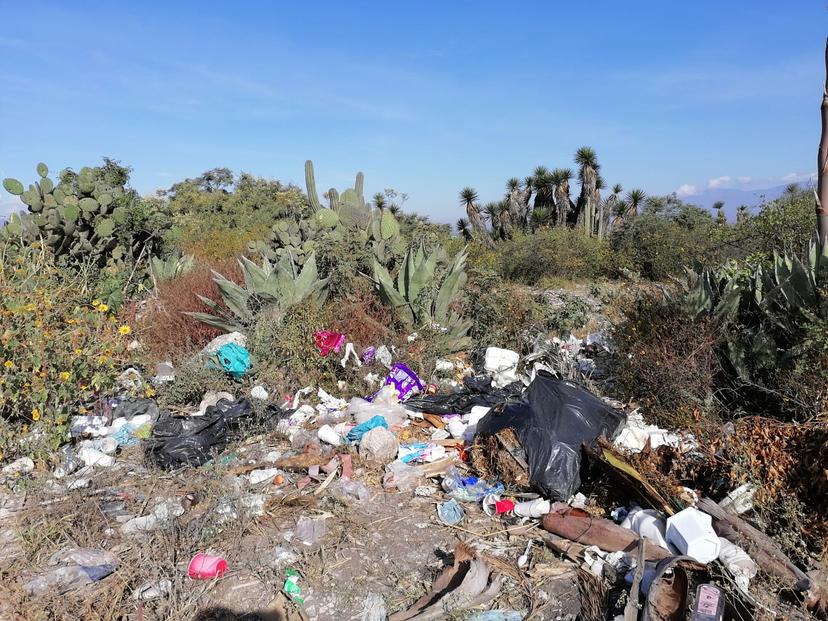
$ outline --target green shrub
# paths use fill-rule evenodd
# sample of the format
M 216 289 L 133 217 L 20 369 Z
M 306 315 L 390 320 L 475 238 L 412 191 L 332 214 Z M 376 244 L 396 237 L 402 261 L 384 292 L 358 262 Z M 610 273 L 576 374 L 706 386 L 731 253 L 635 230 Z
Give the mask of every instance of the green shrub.
M 472 340 L 472 348 L 477 349 L 494 346 L 512 349 L 522 353 L 529 353 L 531 345 L 539 334 L 546 335 L 553 323 L 554 310 L 543 295 L 531 292 L 526 287 L 503 281 L 497 274 L 472 272 L 467 284 L 464 305 L 464 315 L 471 318 L 473 322 L 469 334 Z
M 162 407 L 191 407 L 199 404 L 207 391 L 224 391 L 238 396 L 248 382 L 248 376 L 239 381 L 235 381 L 220 369 L 208 368 L 205 360 L 199 356 L 193 356 L 184 361 L 176 368 L 175 381 L 159 385 L 158 400 Z
M 582 328 L 588 323 L 591 307 L 582 297 L 564 293 L 558 294 L 561 299 L 561 303 L 552 307 L 548 313 L 548 329 L 558 336 L 565 337 Z
M 709 212 L 690 205 L 686 205 L 671 197 L 650 199 L 643 213 L 625 223 L 622 227 L 615 230 L 611 238 L 612 247 L 619 265 L 638 273 L 645 278 L 653 280 L 665 280 L 668 276 L 681 274 L 684 267 L 695 267 L 714 263 L 719 260 L 722 247 L 717 226 Z
M 593 279 L 612 275 L 615 270 L 607 241 L 585 235 L 583 231 L 565 228 L 555 228 L 550 230 L 543 230 L 530 235 L 521 235 L 510 241 L 501 242 L 496 249 L 499 255 L 499 271 L 504 278 L 530 285 L 537 285 L 546 277 L 560 277 L 568 279 Z

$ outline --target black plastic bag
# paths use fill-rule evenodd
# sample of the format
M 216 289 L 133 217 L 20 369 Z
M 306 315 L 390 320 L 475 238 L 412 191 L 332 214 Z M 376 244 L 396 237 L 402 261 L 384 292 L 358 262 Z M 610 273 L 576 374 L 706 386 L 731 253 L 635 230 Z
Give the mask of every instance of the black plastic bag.
M 520 382 L 514 382 L 500 389 L 491 387 L 491 378 L 487 376 L 465 378 L 463 388 L 456 393 L 418 396 L 408 399 L 405 403 L 406 408 L 418 411 L 437 414 L 459 414 L 468 413 L 473 406 L 491 407 L 520 397 L 524 387 Z
M 224 450 L 232 435 L 242 428 L 244 422 L 252 419 L 254 413 L 251 403 L 245 399 L 234 401 L 222 399 L 214 406 L 208 407 L 203 416 L 173 416 L 166 412 L 162 413 L 153 428 L 147 451 L 150 460 L 158 466 L 167 470 L 175 469 L 186 466 L 199 466 L 207 462 L 216 454 Z
M 571 381 L 559 379 L 545 373 L 540 373 L 527 389 L 522 401 L 508 404 L 503 408 L 490 411 L 477 425 L 477 435 L 490 436 L 510 427 L 515 431 L 525 454 L 530 483 L 552 499 L 567 500 L 580 488 L 581 445 L 586 444 L 595 448 L 598 437 L 604 436 L 611 440 L 619 431 L 625 420 L 624 414 L 610 407 L 584 387 Z

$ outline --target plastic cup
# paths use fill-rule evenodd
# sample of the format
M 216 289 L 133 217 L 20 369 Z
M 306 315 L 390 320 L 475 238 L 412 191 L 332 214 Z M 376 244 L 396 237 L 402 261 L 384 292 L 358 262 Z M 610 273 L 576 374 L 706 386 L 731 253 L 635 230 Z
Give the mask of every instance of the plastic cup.
M 202 553 L 198 553 L 190 561 L 188 567 L 188 574 L 191 579 L 206 580 L 220 578 L 227 572 L 227 563 L 225 559 L 216 556 L 212 556 Z
M 497 503 L 501 500 L 499 495 L 495 494 L 487 494 L 483 499 L 482 503 L 482 507 L 484 511 L 488 516 L 493 517 L 496 515 L 496 507 Z
M 334 446 L 339 446 L 342 442 L 341 436 L 330 426 L 326 424 L 319 428 L 317 434 L 319 439 Z

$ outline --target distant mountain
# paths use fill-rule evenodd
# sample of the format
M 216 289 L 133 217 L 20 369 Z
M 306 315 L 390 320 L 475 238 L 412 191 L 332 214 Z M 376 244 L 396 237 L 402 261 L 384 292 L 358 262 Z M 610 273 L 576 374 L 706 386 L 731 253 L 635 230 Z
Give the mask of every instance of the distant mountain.
M 707 189 L 697 194 L 680 197 L 684 201 L 711 210 L 717 201 L 722 201 L 725 205 L 724 210 L 728 220 L 734 220 L 739 205 L 746 205 L 750 207 L 755 207 L 766 201 L 773 200 L 780 197 L 785 192 L 786 184 L 765 189 L 753 190 L 729 189 L 725 188 Z

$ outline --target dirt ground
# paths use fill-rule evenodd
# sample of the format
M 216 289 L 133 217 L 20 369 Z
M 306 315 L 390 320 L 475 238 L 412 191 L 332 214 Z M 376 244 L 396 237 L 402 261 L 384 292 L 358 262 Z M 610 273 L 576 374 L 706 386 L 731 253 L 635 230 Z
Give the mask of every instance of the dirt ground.
M 354 451 L 354 481 L 365 483 L 369 495 L 361 502 L 344 500 L 334 492 L 340 473 L 322 475 L 299 491 L 296 484 L 306 477 L 304 472 L 285 472 L 281 486 L 270 480 L 252 486 L 243 473 L 257 465 L 268 467 L 274 453 L 291 454 L 288 442 L 269 434 L 230 448 L 211 464 L 167 474 L 145 464 L 141 447 L 124 450 L 112 468 L 99 468 L 56 481 L 45 471 L 10 478 L 0 495 L 0 619 L 252 619 L 299 619 L 298 612 L 282 593 L 288 566 L 299 572 L 306 619 L 374 619 L 368 605 L 381 599 L 388 614 L 404 609 L 428 591 L 433 580 L 451 560 L 456 545 L 464 541 L 478 550 L 505 576 L 505 584 L 493 607 L 519 611 L 528 619 L 575 619 L 579 610 L 574 570 L 540 547 L 532 548 L 528 573 L 518 572 L 515 564 L 530 537 L 525 528 L 487 516 L 477 503 L 462 503 L 467 516 L 456 526 L 442 525 L 437 516 L 437 503 L 444 500 L 438 479 L 423 481 L 428 496 L 382 489 L 382 467 L 362 464 Z M 57 551 L 75 547 L 110 550 L 121 562 L 111 576 L 62 595 L 26 596 L 23 586 L 28 579 L 48 569 L 48 558 Z M 150 514 L 160 504 L 171 499 L 183 507 L 183 514 L 140 536 L 129 536 L 120 529 L 130 518 Z M 208 552 L 226 558 L 229 569 L 219 580 L 190 580 L 187 575 L 187 562 L 196 552 Z M 296 539 L 296 526 L 302 516 L 323 521 L 325 531 L 319 542 L 308 546 Z M 167 596 L 141 603 L 132 596 L 141 585 L 166 578 L 172 583 Z M 264 494 L 264 511 L 244 510 L 250 494 Z M 67 486 L 80 479 L 88 479 L 87 487 L 67 492 Z M 235 508 L 230 516 L 221 516 L 221 506 Z M 454 618 L 466 619 L 473 611 L 460 611 Z

